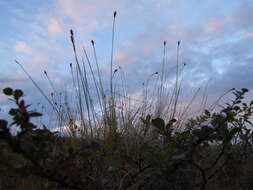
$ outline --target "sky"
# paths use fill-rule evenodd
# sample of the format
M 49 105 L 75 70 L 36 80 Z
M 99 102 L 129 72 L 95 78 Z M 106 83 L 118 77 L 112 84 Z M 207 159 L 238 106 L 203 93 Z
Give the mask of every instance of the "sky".
M 183 74 L 184 90 L 187 96 L 199 88 L 203 89 L 208 84 L 208 95 L 215 98 L 232 88 L 246 88 L 253 89 L 253 0 L 133 0 L 45 0 L 41 1 L 33 0 L 0 0 L 0 88 L 10 87 L 23 89 L 28 100 L 35 105 L 44 100 L 42 96 L 27 77 L 14 60 L 18 60 L 45 92 L 50 93 L 49 85 L 43 74 L 45 69 L 58 89 L 70 82 L 69 64 L 74 62 L 72 46 L 70 40 L 70 28 L 74 31 L 79 57 L 83 57 L 82 48 L 86 48 L 88 53 L 92 58 L 92 47 L 90 41 L 95 41 L 99 61 L 105 81 L 108 80 L 110 65 L 111 40 L 113 12 L 117 11 L 115 30 L 114 57 L 114 68 L 121 67 L 125 74 L 130 94 L 137 94 L 143 82 L 153 73 L 160 70 L 163 58 L 163 42 L 166 41 L 166 66 L 168 70 L 168 79 L 175 77 L 176 54 L 178 40 L 180 43 L 180 50 L 179 63 L 186 63 Z M 10 105 L 8 98 L 0 93 L 0 117 L 6 117 L 6 113 Z M 253 97 L 252 92 L 248 95 Z

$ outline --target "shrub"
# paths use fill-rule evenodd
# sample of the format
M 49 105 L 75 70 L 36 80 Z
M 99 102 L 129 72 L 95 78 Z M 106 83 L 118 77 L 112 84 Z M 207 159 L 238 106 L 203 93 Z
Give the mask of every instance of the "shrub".
M 16 170 L 20 171 L 14 175 L 24 176 L 28 173 L 37 179 L 50 184 L 55 188 L 82 189 L 191 189 L 205 189 L 218 183 L 218 177 L 226 171 L 231 173 L 231 168 L 239 160 L 243 161 L 252 159 L 253 134 L 249 127 L 252 126 L 251 119 L 253 103 L 241 103 L 247 90 L 234 91 L 235 99 L 218 112 L 211 113 L 207 109 L 203 115 L 190 119 L 184 131 L 174 131 L 175 119 L 166 122 L 162 119 L 149 116 L 142 120 L 146 128 L 142 135 L 136 136 L 125 136 L 121 134 L 105 139 L 61 136 L 45 127 L 39 128 L 31 122 L 31 118 L 42 116 L 39 112 L 27 111 L 28 107 L 22 97 L 24 92 L 7 88 L 2 92 L 13 99 L 18 107 L 10 109 L 9 113 L 13 118 L 13 122 L 9 124 L 4 120 L 0 120 L 1 164 L 5 168 L 10 168 L 10 171 Z M 12 134 L 9 130 L 13 127 L 18 127 L 18 134 Z

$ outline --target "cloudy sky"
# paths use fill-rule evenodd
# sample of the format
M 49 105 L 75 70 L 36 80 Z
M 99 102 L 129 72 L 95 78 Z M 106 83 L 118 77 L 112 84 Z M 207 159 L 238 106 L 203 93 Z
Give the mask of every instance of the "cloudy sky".
M 82 46 L 87 49 L 88 54 L 92 57 L 92 49 L 90 41 L 94 40 L 96 45 L 98 57 L 105 80 L 108 76 L 110 65 L 111 37 L 113 13 L 116 9 L 117 13 L 115 31 L 115 47 L 114 68 L 121 67 L 125 74 L 131 93 L 135 94 L 150 74 L 160 70 L 163 57 L 163 41 L 167 41 L 166 52 L 166 66 L 168 70 L 168 78 L 173 78 L 175 73 L 177 42 L 181 41 L 179 63 L 186 63 L 183 76 L 185 93 L 192 92 L 198 88 L 203 88 L 209 81 L 208 94 L 213 97 L 218 96 L 231 88 L 246 88 L 253 89 L 253 0 L 247 0 L 134 0 L 45 0 L 41 1 L 33 0 L 0 0 L 0 88 L 9 87 L 24 89 L 28 98 L 35 104 L 41 101 L 42 97 L 31 82 L 14 61 L 15 59 L 19 61 L 45 91 L 51 93 L 43 73 L 45 69 L 56 86 L 60 86 L 70 80 L 69 63 L 74 62 L 69 30 L 73 28 L 77 44 L 79 57 L 85 57 L 82 53 Z M 9 103 L 6 97 L 0 94 L 0 116 L 4 115 Z

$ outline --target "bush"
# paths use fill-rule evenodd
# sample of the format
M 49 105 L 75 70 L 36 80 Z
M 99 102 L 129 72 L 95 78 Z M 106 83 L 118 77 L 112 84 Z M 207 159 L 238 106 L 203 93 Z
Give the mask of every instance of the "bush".
M 231 189 L 241 186 L 246 189 L 250 188 L 252 170 L 245 171 L 239 170 L 241 166 L 252 168 L 253 138 L 251 118 L 252 114 L 253 102 L 247 103 L 241 102 L 248 90 L 243 88 L 239 91 L 234 91 L 235 99 L 229 103 L 218 112 L 211 113 L 207 110 L 201 115 L 188 121 L 184 130 L 180 131 L 176 130 L 176 120 L 172 119 L 167 122 L 160 118 L 153 118 L 149 115 L 142 119 L 143 131 L 135 135 L 125 135 L 119 132 L 104 139 L 85 136 L 63 136 L 49 130 L 44 126 L 40 128 L 31 122 L 31 118 L 42 116 L 38 112 L 29 111 L 28 106 L 22 98 L 23 92 L 17 89 L 5 88 L 2 93 L 11 97 L 18 107 L 10 109 L 9 114 L 13 117 L 13 122 L 9 124 L 4 120 L 0 120 L 0 132 L 1 160 L 0 164 L 3 177 L 7 178 L 7 181 L 1 181 L 2 187 L 10 187 L 12 176 L 19 179 L 29 180 L 29 185 L 33 184 L 34 189 L 50 188 L 55 189 L 61 188 L 72 189 L 177 189 L 207 189 L 211 188 L 224 189 L 228 182 Z M 17 134 L 11 134 L 10 129 L 14 127 L 18 128 Z M 8 172 L 8 177 L 3 175 L 3 171 Z M 240 177 L 234 173 L 240 173 Z

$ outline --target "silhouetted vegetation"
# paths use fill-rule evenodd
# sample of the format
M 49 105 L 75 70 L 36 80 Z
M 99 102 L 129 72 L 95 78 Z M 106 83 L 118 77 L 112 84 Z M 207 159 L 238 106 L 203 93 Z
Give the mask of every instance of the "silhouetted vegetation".
M 181 66 L 179 60 L 180 41 L 178 41 L 175 83 L 171 94 L 164 86 L 167 84 L 166 77 L 166 42 L 164 42 L 164 49 L 161 73 L 156 71 L 143 83 L 143 101 L 137 105 L 137 108 L 131 108 L 131 99 L 124 85 L 124 76 L 121 72 L 122 83 L 117 87 L 114 76 L 123 68 L 116 68 L 113 72 L 113 48 L 116 11 L 113 18 L 112 45 L 110 67 L 109 96 L 103 84 L 95 48 L 95 42 L 91 40 L 95 63 L 93 68 L 91 61 L 83 47 L 86 62 L 78 60 L 73 30 L 70 31 L 70 37 L 74 52 L 75 64 L 70 63 L 70 69 L 73 82 L 73 89 L 64 92 L 65 96 L 58 92 L 46 70 L 44 72 L 53 90 L 50 98 L 40 87 L 20 63 L 16 61 L 50 105 L 56 117 L 57 125 L 57 130 L 52 130 L 47 126 L 41 126 L 32 122 L 32 118 L 42 116 L 42 114 L 29 109 L 29 105 L 25 102 L 22 89 L 3 88 L 3 92 L 17 106 L 9 110 L 9 115 L 13 117 L 11 123 L 0 119 L 0 189 L 13 189 L 17 190 L 32 189 L 68 189 L 79 190 L 83 189 L 120 190 L 126 190 L 143 189 L 147 190 L 166 189 L 170 190 L 191 189 L 228 189 L 232 190 L 243 189 L 252 189 L 253 183 L 253 136 L 252 125 L 253 101 L 244 103 L 244 97 L 248 93 L 248 89 L 243 88 L 239 90 L 232 89 L 227 92 L 234 94 L 234 98 L 222 106 L 221 110 L 205 109 L 205 99 L 201 105 L 201 111 L 197 117 L 188 117 L 190 107 L 196 96 L 197 92 L 183 110 L 179 110 L 179 95 L 181 91 L 181 75 L 185 65 Z M 152 76 L 159 76 L 150 91 L 149 83 Z M 74 93 L 74 99 L 69 99 L 68 93 Z M 88 71 L 92 79 L 88 80 Z M 120 87 L 121 91 L 116 91 Z
M 0 121 L 1 129 L 0 133 L 1 151 L 1 188 L 6 189 L 51 189 L 63 188 L 72 189 L 207 189 L 211 188 L 222 189 L 249 189 L 252 185 L 252 158 L 253 132 L 248 128 L 253 126 L 250 119 L 252 114 L 253 102 L 247 103 L 242 102 L 247 89 L 243 89 L 239 91 L 234 91 L 235 99 L 226 105 L 221 111 L 212 113 L 207 110 L 197 118 L 188 120 L 184 131 L 175 131 L 174 126 L 177 121 L 173 119 L 167 122 L 160 118 L 154 118 L 149 115 L 142 119 L 142 131 L 138 134 L 128 136 L 116 131 L 103 139 L 62 136 L 49 130 L 44 126 L 41 130 L 30 121 L 32 117 L 39 117 L 40 113 L 29 111 L 28 106 L 22 98 L 24 92 L 7 88 L 2 91 L 8 96 L 11 96 L 17 107 L 10 109 L 9 113 L 13 118 L 13 122 L 9 124 L 4 120 Z M 9 130 L 13 127 L 18 127 L 18 134 L 12 134 Z

